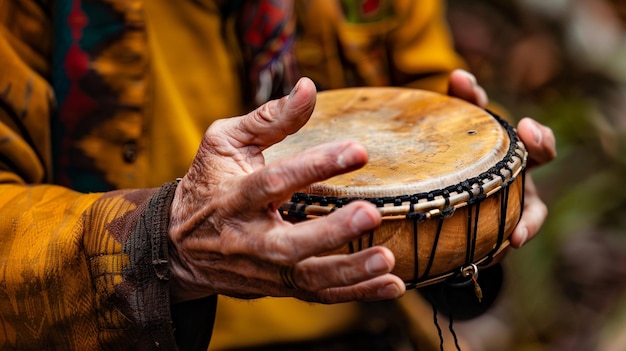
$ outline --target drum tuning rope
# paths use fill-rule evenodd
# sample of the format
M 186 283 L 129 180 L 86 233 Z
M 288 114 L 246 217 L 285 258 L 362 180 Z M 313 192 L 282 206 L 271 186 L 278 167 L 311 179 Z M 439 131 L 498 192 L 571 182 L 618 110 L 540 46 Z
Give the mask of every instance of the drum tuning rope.
M 440 343 L 440 350 L 444 350 L 444 339 L 437 315 L 449 318 L 449 327 L 457 351 L 461 349 L 452 325 L 454 320 L 466 320 L 485 312 L 493 303 L 502 285 L 503 271 L 499 264 L 489 264 L 508 247 L 510 235 L 521 217 L 524 204 L 525 172 L 528 153 L 512 125 L 496 114 L 456 98 L 417 89 L 379 87 L 342 89 L 319 92 L 315 111 L 305 127 L 263 152 L 267 162 L 277 160 L 322 143 L 344 138 L 357 140 L 367 148 L 369 158 L 366 166 L 358 170 L 310 185 L 292 195 L 291 199 L 280 206 L 280 214 L 287 220 L 296 222 L 327 215 L 355 200 L 369 201 L 378 208 L 383 218 L 381 225 L 333 252 L 354 253 L 376 245 L 384 245 L 395 253 L 397 260 L 394 272 L 404 280 L 407 289 L 416 289 L 432 306 Z M 294 286 L 293 277 L 286 268 L 281 273 L 286 286 Z M 407 315 L 413 315 L 409 305 L 401 304 Z

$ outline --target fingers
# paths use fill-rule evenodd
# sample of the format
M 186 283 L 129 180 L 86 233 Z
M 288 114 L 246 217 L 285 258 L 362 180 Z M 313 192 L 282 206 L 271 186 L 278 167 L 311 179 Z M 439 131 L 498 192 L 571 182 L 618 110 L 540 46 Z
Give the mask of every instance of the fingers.
M 523 118 L 518 125 L 518 134 L 528 149 L 529 155 L 528 169 L 547 163 L 556 157 L 556 144 L 554 135 L 552 131 L 549 127 L 544 126 L 529 118 Z M 465 100 L 473 103 L 484 108 L 488 105 L 488 98 L 486 93 L 482 87 L 478 85 L 475 76 L 468 72 L 463 70 L 457 69 L 451 73 L 448 94 Z
M 345 141 L 320 145 L 293 156 L 280 160 L 258 170 L 242 180 L 246 202 L 263 206 L 268 206 L 275 209 L 295 192 L 310 184 L 324 180 L 334 176 L 360 168 L 367 163 L 367 151 L 362 145 L 351 141 Z
M 283 257 L 267 257 L 270 259 L 287 263 L 293 263 L 308 257 L 323 254 L 335 250 L 353 240 L 373 230 L 379 226 L 382 220 L 380 213 L 373 204 L 362 201 L 356 201 L 327 216 L 294 224 L 289 235 L 281 235 L 282 240 L 277 243 L 279 247 L 272 247 L 275 252 L 287 254 Z M 271 241 L 268 246 L 275 245 Z M 389 262 L 393 266 L 394 262 Z
M 274 144 L 300 129 L 308 120 L 314 108 L 316 99 L 316 89 L 314 84 L 309 78 L 301 78 L 292 90 L 290 95 L 277 100 L 273 100 L 263 105 L 241 118 L 234 119 L 230 121 L 237 124 L 232 130 L 226 129 L 225 131 L 231 135 L 234 140 L 238 141 L 239 147 L 244 146 L 255 145 L 264 148 Z
M 528 154 L 528 170 L 546 163 L 552 160 L 556 157 L 556 144 L 555 137 L 552 130 L 548 127 L 542 125 L 530 118 L 524 118 L 518 123 L 517 132 L 520 138 L 527 148 Z
M 337 303 L 353 301 L 378 301 L 397 298 L 403 295 L 406 291 L 406 286 L 399 277 L 391 274 L 386 274 L 352 286 L 345 287 L 329 288 L 318 293 L 312 301 L 318 301 L 324 303 Z
M 451 96 L 457 97 L 477 105 L 484 108 L 488 105 L 488 98 L 485 91 L 477 82 L 475 76 L 464 70 L 458 69 L 451 72 L 448 93 Z
M 389 273 L 393 267 L 389 265 L 389 260 L 393 261 L 393 256 L 388 249 L 381 247 L 374 247 L 355 254 L 339 256 L 316 257 L 303 261 L 296 266 L 288 267 L 288 277 L 284 276 L 286 270 L 281 270 L 281 278 L 286 289 L 285 295 L 289 296 L 294 295 L 303 300 L 327 303 L 338 303 L 352 301 L 377 301 L 398 298 L 406 292 L 406 284 L 398 277 Z
M 527 170 L 529 170 L 553 160 L 556 156 L 556 143 L 554 134 L 550 128 L 542 125 L 529 118 L 524 118 L 519 122 L 517 131 L 520 138 L 527 148 L 528 154 Z M 525 203 L 522 217 L 510 237 L 511 246 L 518 248 L 536 235 L 544 222 L 548 212 L 547 207 L 540 198 L 529 175 L 525 191 Z M 483 88 L 478 85 L 475 77 L 470 73 L 463 70 L 456 70 L 450 75 L 449 95 L 464 99 L 484 108 L 488 103 L 488 98 Z
M 381 246 L 377 246 L 349 255 L 333 255 L 318 257 L 312 257 L 304 260 L 293 266 L 292 281 L 300 288 L 306 287 L 307 290 L 314 291 L 320 291 L 328 288 L 344 286 L 350 286 L 391 272 L 395 263 L 395 259 L 390 250 Z
M 546 205 L 540 198 L 536 187 L 530 175 L 527 175 L 525 190 L 524 209 L 520 220 L 510 237 L 510 242 L 512 247 L 517 248 L 521 247 L 535 236 L 543 224 L 548 214 L 548 210 Z
M 265 261 L 283 265 L 292 265 L 304 259 L 314 256 L 326 254 L 373 230 L 379 226 L 382 220 L 381 214 L 373 204 L 363 201 L 355 201 L 329 215 L 294 224 L 288 222 L 280 221 L 280 225 L 272 220 L 258 220 L 241 222 L 231 230 L 222 231 L 222 240 L 228 242 L 227 246 L 222 246 L 222 253 L 229 254 L 253 255 Z M 243 239 L 242 238 L 242 233 L 247 233 Z
M 310 256 L 293 265 L 288 280 L 282 276 L 285 287 L 303 292 L 313 292 L 313 297 L 300 296 L 302 299 L 327 303 L 345 302 L 354 300 L 373 301 L 396 298 L 405 293 L 405 283 L 397 276 L 390 274 L 395 266 L 395 258 L 389 249 L 380 246 L 372 247 L 356 253 L 345 255 L 314 256 L 337 248 L 379 226 L 381 220 L 379 212 L 373 205 L 363 202 L 355 202 L 325 217 L 304 222 L 294 225 L 289 236 L 281 236 L 289 240 L 280 242 L 284 247 L 274 252 L 288 252 L 292 257 L 282 257 L 283 260 L 299 261 L 302 256 Z M 299 248 L 303 251 L 298 252 L 293 248 Z

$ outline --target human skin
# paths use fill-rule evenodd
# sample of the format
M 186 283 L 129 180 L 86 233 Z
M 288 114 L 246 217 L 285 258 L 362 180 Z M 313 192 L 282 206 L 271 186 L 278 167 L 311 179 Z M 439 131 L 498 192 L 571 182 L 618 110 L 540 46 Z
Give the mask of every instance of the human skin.
M 325 217 L 298 223 L 291 223 L 282 219 L 276 209 L 295 192 L 309 184 L 360 168 L 367 162 L 367 152 L 363 146 L 355 142 L 337 142 L 323 145 L 265 166 L 262 151 L 300 129 L 308 120 L 314 108 L 316 92 L 314 83 L 303 77 L 289 96 L 269 102 L 247 115 L 217 121 L 207 130 L 189 172 L 183 177 L 176 191 L 171 211 L 170 230 L 172 269 L 172 302 L 183 301 L 218 293 L 237 297 L 250 298 L 264 296 L 292 296 L 303 300 L 327 303 L 334 303 L 355 300 L 378 300 L 398 297 L 406 291 L 401 279 L 391 273 L 396 260 L 390 250 L 379 245 L 353 254 L 318 256 L 337 248 L 377 227 L 381 222 L 381 215 L 373 204 L 363 201 L 356 201 Z M 281 276 L 281 270 L 289 272 L 289 278 L 296 286 L 287 286 Z
M 528 152 L 527 170 L 529 171 L 553 160 L 556 156 L 556 141 L 552 129 L 528 117 L 524 117 L 517 124 L 517 134 L 525 145 Z M 524 204 L 522 216 L 519 222 L 509 238 L 512 247 L 519 248 L 531 239 L 537 235 L 547 216 L 548 212 L 547 207 L 540 197 L 531 175 L 527 174 L 525 185 Z M 488 98 L 483 88 L 478 85 L 475 77 L 469 72 L 462 70 L 455 70 L 450 76 L 449 95 L 461 98 L 484 108 L 488 105 Z
M 360 168 L 367 163 L 367 152 L 363 146 L 355 142 L 339 142 L 324 144 L 285 159 L 266 165 L 261 151 L 299 130 L 308 120 L 315 105 L 316 86 L 308 79 L 302 78 L 289 96 L 271 101 L 246 115 L 217 121 L 207 130 L 191 167 L 178 185 L 172 206 L 169 230 L 172 268 L 171 298 L 173 303 L 218 294 L 244 298 L 267 296 L 289 296 L 311 302 L 334 303 L 356 300 L 371 301 L 396 298 L 405 293 L 405 285 L 400 278 L 390 273 L 394 269 L 395 257 L 386 247 L 376 246 L 348 255 L 323 255 L 370 231 L 380 225 L 382 218 L 375 206 L 366 201 L 355 201 L 327 216 L 303 222 L 293 223 L 283 220 L 277 211 L 278 206 L 289 198 L 291 194 L 309 184 Z M 556 156 L 554 136 L 551 129 L 525 117 L 518 123 L 518 134 L 529 152 L 528 169 L 544 164 Z M 547 208 L 539 196 L 530 176 L 527 176 L 523 215 L 510 237 L 511 246 L 518 248 L 537 234 L 547 215 Z M 472 74 L 458 69 L 451 74 L 449 94 L 484 107 L 489 103 L 487 96 Z

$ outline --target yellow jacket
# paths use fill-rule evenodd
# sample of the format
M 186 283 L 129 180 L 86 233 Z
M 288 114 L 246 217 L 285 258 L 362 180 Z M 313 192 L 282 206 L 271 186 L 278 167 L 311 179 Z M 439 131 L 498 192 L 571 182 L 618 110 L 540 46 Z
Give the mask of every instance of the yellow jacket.
M 448 76 L 453 69 L 465 67 L 454 51 L 444 16 L 443 2 L 434 0 L 410 0 L 380 1 L 381 8 L 370 15 L 359 12 L 358 6 L 368 1 L 353 1 L 353 17 L 349 20 L 340 6 L 340 1 L 296 1 L 297 37 L 295 48 L 300 74 L 313 78 L 319 89 L 333 89 L 351 86 L 381 86 L 388 85 L 412 87 L 445 93 L 448 85 Z M 265 345 L 266 349 L 278 350 L 280 345 L 286 349 L 300 349 L 303 344 L 311 344 L 313 350 L 323 350 L 332 345 L 349 349 L 370 348 L 367 337 L 374 337 L 398 348 L 408 341 L 421 350 L 438 349 L 439 343 L 436 329 L 430 317 L 406 322 L 406 308 L 411 309 L 410 316 L 432 314 L 432 308 L 411 291 L 399 304 L 368 304 L 350 303 L 334 305 L 311 304 L 293 299 L 266 298 L 250 301 L 244 301 L 220 296 L 210 350 L 247 349 Z M 395 328 L 399 329 L 390 334 L 384 334 Z
M 0 348 L 43 349 L 174 349 L 174 328 L 180 341 L 207 343 L 213 319 L 215 298 L 169 307 L 166 222 L 176 177 L 185 173 L 205 128 L 217 118 L 241 114 L 253 107 L 248 80 L 240 73 L 247 63 L 236 36 L 236 17 L 226 16 L 216 2 L 211 0 L 55 0 L 0 0 L 0 282 Z M 396 1 L 392 13 L 403 15 L 363 26 L 343 21 L 333 1 L 298 1 L 299 29 L 296 51 L 300 72 L 313 78 L 322 89 L 358 84 L 399 84 L 443 90 L 448 72 L 460 65 L 446 34 L 440 1 Z M 192 326 L 202 331 L 191 336 L 179 335 Z M 380 38 L 384 38 L 385 56 L 376 50 Z
M 168 173 L 152 179 L 149 166 L 152 162 L 148 147 L 154 131 L 148 125 L 161 116 L 154 112 L 156 61 L 149 60 L 153 47 L 147 40 L 149 27 L 143 1 L 10 1 L 0 1 L 0 293 L 0 349 L 61 350 L 106 350 L 176 349 L 174 329 L 180 345 L 207 344 L 215 309 L 215 297 L 170 307 L 169 298 L 167 243 L 169 208 L 176 183 Z M 79 192 L 53 183 L 71 184 Z M 182 176 L 184 168 L 173 171 Z M 59 148 L 68 151 L 59 155 Z M 182 334 L 191 331 L 191 337 Z

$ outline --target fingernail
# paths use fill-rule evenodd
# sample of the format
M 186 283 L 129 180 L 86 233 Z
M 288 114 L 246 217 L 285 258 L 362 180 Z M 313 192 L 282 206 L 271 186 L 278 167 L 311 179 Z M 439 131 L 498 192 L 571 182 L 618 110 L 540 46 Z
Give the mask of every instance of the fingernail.
M 487 94 L 483 88 L 479 85 L 477 79 L 475 75 L 465 70 L 460 70 L 466 77 L 468 81 L 472 86 L 476 95 L 476 104 L 481 107 L 485 108 L 489 102 Z
M 542 140 L 542 135 L 538 125 L 537 122 L 533 121 L 532 125 L 532 129 L 534 140 L 536 144 L 540 144 Z
M 354 228 L 360 233 L 361 231 L 373 229 L 376 225 L 376 221 L 374 217 L 370 213 L 364 209 L 359 209 L 352 218 L 352 223 Z
M 475 76 L 471 73 L 465 70 L 460 69 L 459 71 L 463 73 L 466 77 L 472 86 L 476 86 L 477 84 L 477 80 Z
M 489 102 L 487 94 L 483 88 L 479 86 L 475 85 L 476 89 L 477 97 L 477 104 L 481 107 L 486 108 Z
M 375 275 L 386 273 L 390 272 L 390 267 L 382 254 L 377 254 L 367 260 L 366 265 L 366 269 L 368 273 Z
M 524 245 L 528 237 L 528 229 L 525 227 L 523 227 L 521 231 L 520 237 L 521 235 L 520 242 L 520 247 Z
M 380 298 L 387 299 L 393 299 L 398 297 L 401 295 L 400 290 L 395 284 L 388 284 L 379 289 L 378 293 Z
M 342 168 L 347 168 L 347 167 L 344 155 L 343 153 L 342 153 L 337 156 L 337 160 L 336 161 L 338 165 Z
M 292 98 L 297 92 L 298 89 L 300 84 L 301 80 L 298 80 L 298 81 L 292 89 L 289 94 L 288 99 Z

